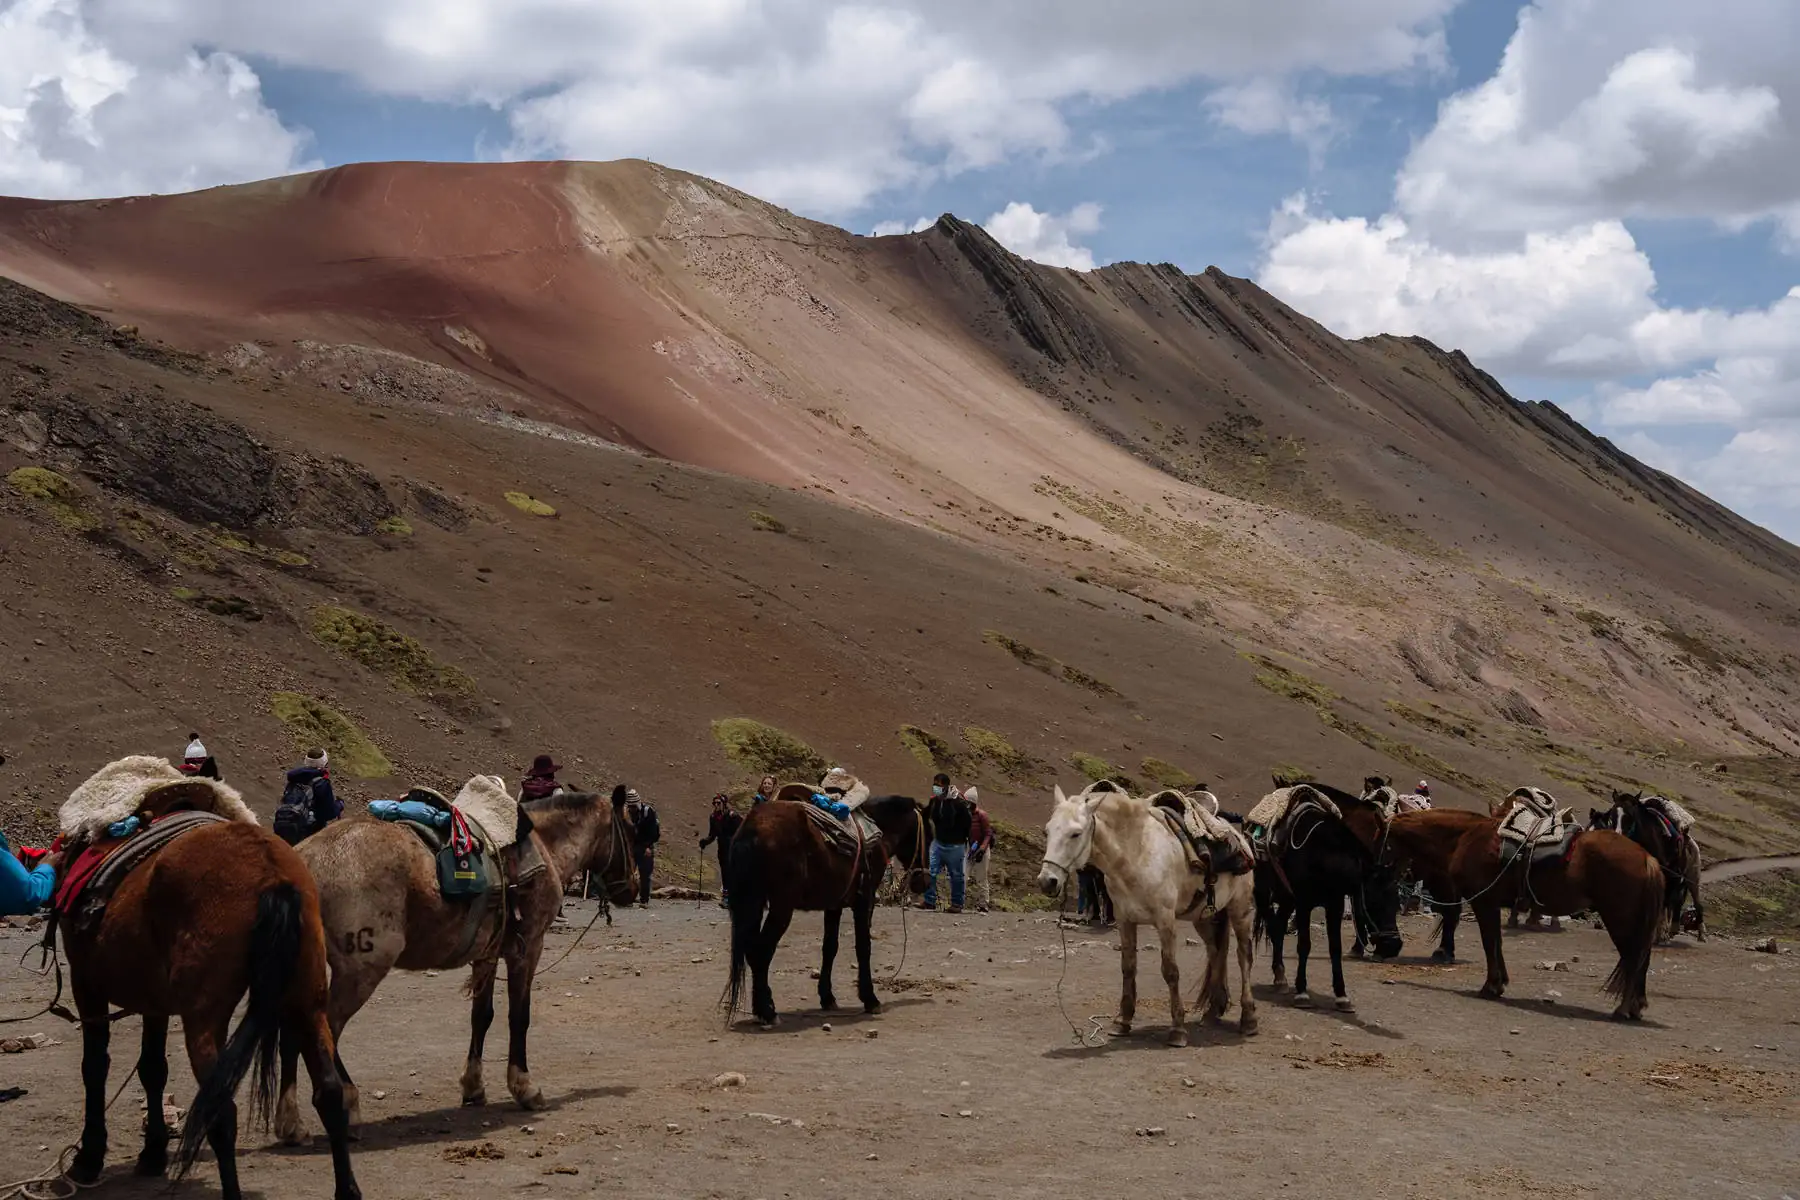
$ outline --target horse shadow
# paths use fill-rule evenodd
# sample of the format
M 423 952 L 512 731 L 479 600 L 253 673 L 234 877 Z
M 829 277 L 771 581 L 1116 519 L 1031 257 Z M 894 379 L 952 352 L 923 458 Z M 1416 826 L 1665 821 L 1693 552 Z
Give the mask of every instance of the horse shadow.
M 1170 1047 L 1166 1041 L 1168 1026 L 1164 1023 L 1149 1023 L 1135 1028 L 1130 1034 L 1118 1035 L 1108 1032 L 1100 1045 L 1066 1045 L 1044 1050 L 1041 1057 L 1052 1060 L 1075 1060 L 1118 1053 L 1144 1051 L 1178 1053 L 1183 1049 L 1196 1049 L 1242 1045 L 1254 1040 L 1239 1034 L 1235 1018 L 1230 1018 L 1225 1024 L 1219 1025 L 1190 1020 L 1185 1027 L 1189 1037 L 1189 1046 L 1184 1048 Z
M 1442 987 L 1415 980 L 1398 980 L 1395 985 L 1440 993 L 1460 995 L 1490 1004 L 1497 1004 L 1513 1011 L 1561 1019 L 1624 1026 L 1634 1025 L 1649 1029 L 1665 1030 L 1669 1027 L 1658 1021 L 1646 1017 L 1634 1022 L 1616 1021 L 1609 1011 L 1519 996 L 1503 996 L 1496 999 L 1480 997 L 1479 989 Z
M 528 1122 L 582 1101 L 600 1098 L 624 1098 L 638 1090 L 629 1084 L 572 1088 L 558 1095 L 546 1094 L 546 1109 L 533 1113 L 519 1108 L 511 1100 L 479 1106 L 454 1106 L 396 1115 L 356 1127 L 357 1140 L 353 1144 L 353 1154 L 440 1141 L 462 1141 L 493 1136 L 499 1126 Z M 323 1136 L 312 1136 L 306 1145 L 292 1146 L 272 1143 L 263 1152 L 284 1155 L 304 1156 L 330 1151 Z
M 1254 984 L 1251 990 L 1259 1002 L 1284 1011 L 1326 1018 L 1341 1024 L 1345 1024 L 1376 1037 L 1392 1040 L 1405 1040 L 1403 1033 L 1384 1025 L 1364 1020 L 1359 1012 L 1338 1010 L 1334 1005 L 1332 998 L 1318 999 L 1311 1007 L 1298 1005 L 1293 1002 L 1291 990 L 1278 989 L 1274 984 Z
M 859 1002 L 833 1010 L 812 1009 L 779 1013 L 777 1023 L 771 1027 L 762 1026 L 752 1014 L 734 1014 L 728 1029 L 730 1033 L 741 1035 L 778 1034 L 818 1029 L 827 1024 L 848 1028 L 873 1022 L 898 1009 L 930 1004 L 929 1000 L 920 997 L 899 996 L 882 1001 L 880 1013 L 866 1013 Z

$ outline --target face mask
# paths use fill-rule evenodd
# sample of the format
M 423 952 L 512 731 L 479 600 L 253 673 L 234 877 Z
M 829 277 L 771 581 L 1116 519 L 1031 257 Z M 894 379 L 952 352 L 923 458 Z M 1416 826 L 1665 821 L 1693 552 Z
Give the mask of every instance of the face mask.
M 944 796 L 946 789 L 941 785 L 934 785 L 932 789 L 933 795 L 940 797 Z

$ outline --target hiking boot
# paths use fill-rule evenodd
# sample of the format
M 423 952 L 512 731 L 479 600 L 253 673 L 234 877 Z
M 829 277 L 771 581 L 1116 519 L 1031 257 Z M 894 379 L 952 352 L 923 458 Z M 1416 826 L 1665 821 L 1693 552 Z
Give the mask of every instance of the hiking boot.
M 917 907 L 922 911 L 936 911 L 937 907 L 935 903 L 920 901 Z
M 964 911 L 963 907 L 959 905 L 952 905 L 947 909 L 947 913 L 951 915 L 958 915 L 963 913 Z

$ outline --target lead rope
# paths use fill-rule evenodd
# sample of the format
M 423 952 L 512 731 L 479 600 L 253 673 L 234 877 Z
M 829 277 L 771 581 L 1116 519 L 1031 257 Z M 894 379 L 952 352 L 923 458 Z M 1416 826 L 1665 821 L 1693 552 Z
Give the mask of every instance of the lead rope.
M 919 867 L 909 864 L 900 888 L 899 903 L 902 915 L 903 942 L 900 960 L 888 982 L 888 986 L 891 990 L 896 986 L 906 959 L 909 940 L 909 928 L 907 912 L 909 907 L 910 877 Z M 915 807 L 915 855 L 926 854 L 924 843 L 924 821 L 921 813 Z M 871 900 L 871 921 L 875 901 Z
M 1104 1046 L 1110 1038 L 1104 1027 L 1107 1018 L 1102 1014 L 1088 1017 L 1089 1028 L 1085 1032 L 1068 1016 L 1063 997 L 1063 986 L 1067 975 L 1068 959 L 1067 927 L 1064 920 L 1069 875 L 1066 871 L 1058 894 L 1059 912 L 1057 921 L 1061 946 L 1062 965 L 1055 988 L 1055 998 L 1059 1013 L 1069 1026 L 1076 1045 L 1083 1048 L 1095 1049 Z

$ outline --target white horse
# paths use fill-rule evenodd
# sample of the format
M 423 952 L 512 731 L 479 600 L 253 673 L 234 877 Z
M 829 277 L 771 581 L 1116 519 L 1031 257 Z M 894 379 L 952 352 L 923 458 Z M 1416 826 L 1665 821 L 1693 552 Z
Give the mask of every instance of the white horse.
M 1091 864 L 1104 874 L 1118 923 L 1121 951 L 1122 993 L 1113 1033 L 1130 1034 L 1135 1013 L 1138 926 L 1154 925 L 1160 941 L 1162 975 L 1169 988 L 1171 1012 L 1170 1046 L 1188 1045 L 1176 952 L 1178 926 L 1190 921 L 1207 948 L 1207 970 L 1199 991 L 1207 997 L 1205 1020 L 1219 1022 L 1230 1003 L 1227 976 L 1229 941 L 1235 930 L 1240 978 L 1240 1032 L 1247 1036 L 1257 1033 L 1256 1004 L 1251 992 L 1253 875 L 1217 875 L 1211 906 L 1207 906 L 1204 879 L 1192 872 L 1178 836 L 1144 799 L 1129 796 L 1112 784 L 1100 783 L 1071 798 L 1056 787 L 1054 811 L 1046 825 L 1046 850 L 1037 882 L 1046 894 L 1055 896 L 1072 883 L 1077 871 Z

